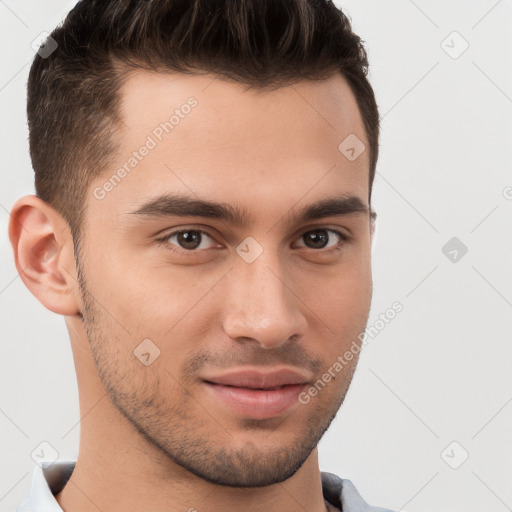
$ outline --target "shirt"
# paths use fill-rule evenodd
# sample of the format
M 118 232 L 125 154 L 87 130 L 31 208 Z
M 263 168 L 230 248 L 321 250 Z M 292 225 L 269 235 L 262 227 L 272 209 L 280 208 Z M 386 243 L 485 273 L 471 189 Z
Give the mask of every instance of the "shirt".
M 58 460 L 54 462 L 44 461 L 34 469 L 29 494 L 15 512 L 63 512 L 55 497 L 64 487 L 73 472 L 76 461 Z M 388 509 L 370 506 L 365 502 L 350 480 L 341 478 L 333 473 L 321 472 L 321 477 L 323 493 L 329 511 L 356 512 L 394 512 Z

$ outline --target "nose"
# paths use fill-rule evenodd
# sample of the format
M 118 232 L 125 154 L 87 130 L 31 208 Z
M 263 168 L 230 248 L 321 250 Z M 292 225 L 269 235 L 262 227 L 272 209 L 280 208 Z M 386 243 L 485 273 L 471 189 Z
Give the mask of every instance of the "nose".
M 270 255 L 270 251 L 264 251 L 262 255 L 252 263 L 248 263 L 242 260 L 236 262 L 235 266 L 229 274 L 229 283 L 227 299 L 225 303 L 224 330 L 230 338 L 241 342 L 256 341 L 264 348 L 270 349 L 275 348 L 293 338 L 297 341 L 303 337 L 306 329 L 306 320 L 300 309 L 302 303 L 293 291 L 295 287 L 289 272 L 285 272 L 277 256 Z

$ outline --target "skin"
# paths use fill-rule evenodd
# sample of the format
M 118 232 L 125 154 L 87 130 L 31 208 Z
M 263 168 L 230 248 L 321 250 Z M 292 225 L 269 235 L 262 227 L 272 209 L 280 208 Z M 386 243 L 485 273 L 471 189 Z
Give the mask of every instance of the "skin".
M 298 224 L 285 222 L 286 217 L 306 205 L 334 195 L 354 195 L 368 206 L 368 150 L 350 162 L 337 147 L 351 133 L 367 144 L 362 120 L 349 85 L 339 73 L 320 81 L 304 81 L 272 91 L 247 91 L 244 86 L 208 75 L 159 74 L 137 70 L 121 88 L 123 124 L 116 133 L 121 145 L 115 164 L 91 184 L 87 197 L 78 273 L 71 233 L 61 214 L 32 194 L 21 198 L 11 210 L 10 236 L 17 267 L 25 284 L 47 309 L 64 316 L 72 345 L 80 398 L 81 432 L 78 461 L 68 484 L 56 497 L 64 511 L 227 511 L 325 511 L 316 446 L 340 407 L 357 364 L 357 356 L 306 405 L 298 402 L 278 417 L 258 420 L 245 418 L 214 401 L 204 390 L 203 375 L 243 366 L 258 368 L 297 368 L 309 372 L 315 383 L 366 327 L 371 301 L 371 243 L 374 225 L 368 213 L 333 216 Z M 237 226 L 218 219 L 190 217 L 147 218 L 129 213 L 161 192 L 183 193 L 195 198 L 224 202 L 248 211 L 249 225 Z M 119 183 L 100 200 L 92 194 L 140 147 L 153 130 L 192 95 L 199 104 Z M 160 244 L 154 240 L 178 228 L 205 231 L 199 249 L 187 250 L 175 236 Z M 249 265 L 235 250 L 250 235 L 264 251 Z M 133 352 L 147 338 L 160 350 L 159 357 L 146 367 Z M 347 243 L 328 230 L 327 249 L 313 245 L 305 234 L 315 230 L 335 229 L 350 237 Z

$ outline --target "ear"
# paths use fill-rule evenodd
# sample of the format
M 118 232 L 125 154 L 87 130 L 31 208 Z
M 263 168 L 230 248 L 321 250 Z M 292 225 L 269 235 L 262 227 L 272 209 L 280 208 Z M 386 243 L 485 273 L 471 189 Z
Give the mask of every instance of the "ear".
M 53 208 L 41 199 L 34 195 L 28 195 L 19 199 L 12 208 L 9 225 L 9 237 L 13 249 L 16 267 L 19 274 L 24 283 L 34 296 L 50 311 L 63 315 L 79 315 L 82 305 L 81 297 L 77 277 L 72 236 L 68 225 L 64 218 Z
M 370 235 L 371 241 L 373 244 L 374 235 L 376 227 L 376 224 L 377 214 L 372 208 L 370 211 Z

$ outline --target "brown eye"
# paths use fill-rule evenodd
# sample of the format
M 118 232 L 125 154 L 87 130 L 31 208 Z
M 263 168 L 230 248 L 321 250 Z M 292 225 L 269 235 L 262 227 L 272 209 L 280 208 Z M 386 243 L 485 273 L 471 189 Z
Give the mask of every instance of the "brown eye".
M 311 248 L 320 249 L 324 248 L 329 242 L 329 236 L 326 230 L 319 230 L 315 231 L 312 231 L 302 236 L 307 246 Z
M 174 249 L 188 251 L 193 251 L 211 248 L 207 245 L 209 240 L 213 241 L 212 237 L 203 231 L 190 229 L 186 230 L 182 230 L 173 232 L 157 240 L 159 243 L 169 245 L 171 249 Z
M 202 239 L 202 234 L 198 231 L 182 231 L 176 234 L 176 240 L 180 247 L 186 249 L 191 250 L 196 249 L 200 246 Z
M 329 229 L 316 229 L 303 234 L 300 238 L 304 240 L 305 246 L 311 249 L 327 249 L 334 248 L 338 245 L 340 245 L 340 241 L 344 242 L 348 240 L 348 237 L 338 231 Z

